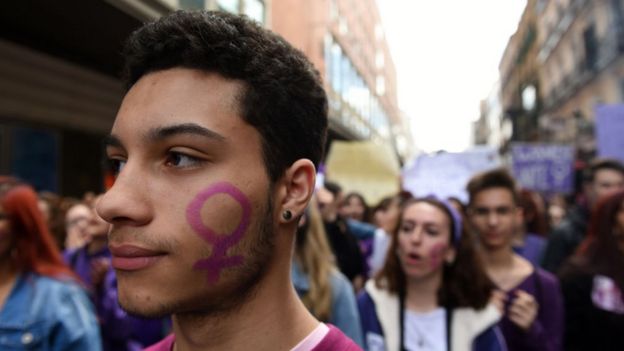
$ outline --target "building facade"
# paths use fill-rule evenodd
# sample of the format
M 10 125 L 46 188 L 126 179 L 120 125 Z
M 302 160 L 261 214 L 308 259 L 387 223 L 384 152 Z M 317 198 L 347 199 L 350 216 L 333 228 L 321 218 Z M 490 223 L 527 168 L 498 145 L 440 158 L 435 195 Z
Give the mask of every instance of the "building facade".
M 38 190 L 48 190 L 66 195 L 81 196 L 85 191 L 102 190 L 105 173 L 102 164 L 101 140 L 109 131 L 124 93 L 119 77 L 122 63 L 120 53 L 124 39 L 144 21 L 152 20 L 180 8 L 220 10 L 245 14 L 279 33 L 309 56 L 323 76 L 330 100 L 330 136 L 335 139 L 370 139 L 394 143 L 395 137 L 405 131 L 397 126 L 401 120 L 397 105 L 394 67 L 385 40 L 374 0 L 367 0 L 356 3 L 338 0 L 100 0 L 93 1 L 71 0 L 53 1 L 20 0 L 6 2 L 0 14 L 0 174 L 14 174 L 35 185 Z
M 582 156 L 591 157 L 595 151 L 595 144 L 593 136 L 594 108 L 600 104 L 612 104 L 624 101 L 624 23 L 623 16 L 624 0 L 561 0 L 545 2 L 543 15 L 539 24 L 540 31 L 538 60 L 541 67 L 540 81 L 543 87 L 541 94 L 544 104 L 541 126 L 548 140 L 560 142 L 574 142 Z
M 571 143 L 576 146 L 580 158 L 589 159 L 595 154 L 595 146 L 593 126 L 595 118 L 594 108 L 601 104 L 621 103 L 624 99 L 624 0 L 529 0 L 517 31 L 510 39 L 499 68 L 502 81 L 503 106 L 506 118 L 514 120 L 512 141 L 537 141 Z M 532 44 L 526 56 L 531 61 L 531 65 L 519 60 L 528 41 L 519 39 L 532 37 Z M 516 121 L 526 115 L 529 104 L 533 106 L 532 118 L 528 118 L 529 123 L 524 125 Z M 526 35 L 534 31 L 534 35 Z
M 494 147 L 501 147 L 505 137 L 509 139 L 510 135 L 504 135 L 503 118 L 503 113 L 501 101 L 501 96 L 500 83 L 498 80 L 493 86 L 487 98 L 481 101 L 480 106 L 480 114 L 478 120 L 473 123 L 473 145 L 488 145 Z
M 503 141 L 503 149 L 507 149 L 508 143 L 516 141 L 534 141 L 539 139 L 537 123 L 541 108 L 541 101 L 537 98 L 541 88 L 539 82 L 539 66 L 537 62 L 538 47 L 537 40 L 538 33 L 537 22 L 541 11 L 537 0 L 528 0 L 518 25 L 517 31 L 511 36 L 499 65 L 501 102 L 504 120 L 502 123 L 512 125 L 512 132 L 508 139 Z
M 269 26 L 306 54 L 319 70 L 324 81 L 330 104 L 330 139 L 363 140 L 373 140 L 382 143 L 389 143 L 400 154 L 407 151 L 409 147 L 409 130 L 398 108 L 396 86 L 396 72 L 384 34 L 378 9 L 375 0 L 350 1 L 344 0 L 273 0 Z

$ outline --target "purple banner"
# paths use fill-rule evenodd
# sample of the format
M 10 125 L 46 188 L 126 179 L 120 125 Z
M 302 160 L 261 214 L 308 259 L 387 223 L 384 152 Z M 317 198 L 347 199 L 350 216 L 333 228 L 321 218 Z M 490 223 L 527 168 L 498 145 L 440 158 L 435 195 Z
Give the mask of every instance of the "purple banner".
M 411 192 L 414 196 L 419 197 L 430 195 L 435 195 L 441 198 L 456 197 L 465 203 L 469 200 L 465 189 L 467 183 L 472 176 L 479 172 L 492 169 L 500 166 L 501 162 L 496 149 L 489 147 L 478 147 L 462 153 L 442 153 L 431 155 L 421 155 L 415 159 L 413 163 L 405 167 L 403 171 L 403 188 Z
M 624 104 L 616 104 L 612 105 L 600 105 L 595 108 L 596 120 L 595 127 L 598 156 L 606 158 L 614 158 L 624 162 Z
M 511 151 L 512 155 L 512 167 L 514 176 L 519 184 L 524 188 L 540 192 L 551 192 L 568 193 L 573 190 L 573 181 L 574 147 L 567 145 L 517 143 L 512 145 Z

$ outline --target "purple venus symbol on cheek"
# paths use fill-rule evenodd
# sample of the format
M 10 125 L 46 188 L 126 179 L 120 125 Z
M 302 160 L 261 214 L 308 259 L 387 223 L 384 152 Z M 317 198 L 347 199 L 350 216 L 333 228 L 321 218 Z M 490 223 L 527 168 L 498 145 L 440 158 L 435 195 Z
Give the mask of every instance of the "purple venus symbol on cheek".
M 196 233 L 203 239 L 212 245 L 212 251 L 211 256 L 205 259 L 199 260 L 194 264 L 193 269 L 207 270 L 207 279 L 209 283 L 214 283 L 218 282 L 221 270 L 227 268 L 239 265 L 243 263 L 243 257 L 239 255 L 237 256 L 227 256 L 227 250 L 239 242 L 242 238 L 250 222 L 251 209 L 251 205 L 248 199 L 238 188 L 227 182 L 220 182 L 212 185 L 199 193 L 191 202 L 188 206 L 186 212 L 187 220 Z M 229 233 L 217 233 L 203 223 L 201 216 L 201 209 L 208 199 L 217 194 L 226 194 L 232 197 L 242 208 L 242 213 L 240 222 L 233 232 Z

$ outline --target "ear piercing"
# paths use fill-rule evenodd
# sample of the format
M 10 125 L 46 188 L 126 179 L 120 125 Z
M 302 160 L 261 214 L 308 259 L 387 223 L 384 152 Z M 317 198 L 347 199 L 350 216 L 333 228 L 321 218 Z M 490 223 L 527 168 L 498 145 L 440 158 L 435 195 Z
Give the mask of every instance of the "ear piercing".
M 292 219 L 292 212 L 289 210 L 284 210 L 284 212 L 282 214 L 283 219 L 288 221 L 288 220 Z

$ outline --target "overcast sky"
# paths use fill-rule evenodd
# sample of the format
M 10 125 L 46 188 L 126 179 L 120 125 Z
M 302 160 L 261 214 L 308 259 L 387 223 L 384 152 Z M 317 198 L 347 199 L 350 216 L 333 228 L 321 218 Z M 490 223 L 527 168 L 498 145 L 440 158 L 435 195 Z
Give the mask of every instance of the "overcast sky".
M 423 151 L 445 150 L 450 151 L 461 151 L 469 147 L 471 140 L 471 122 L 479 117 L 479 100 L 486 98 L 498 77 L 498 66 L 509 37 L 514 33 L 527 0 L 376 0 L 379 6 L 386 35 L 397 71 L 399 106 L 410 118 L 416 146 Z

